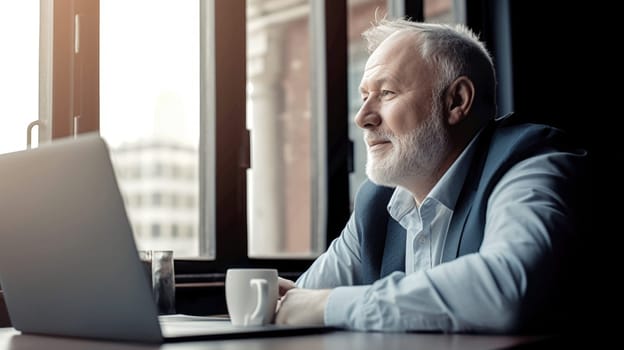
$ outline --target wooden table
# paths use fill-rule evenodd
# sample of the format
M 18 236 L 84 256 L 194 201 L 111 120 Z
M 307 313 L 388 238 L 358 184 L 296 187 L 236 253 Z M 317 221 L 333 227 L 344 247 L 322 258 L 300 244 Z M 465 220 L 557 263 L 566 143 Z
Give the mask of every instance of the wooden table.
M 31 335 L 25 335 L 11 328 L 0 328 L 0 350 L 46 349 L 51 350 L 59 349 L 68 350 L 88 349 L 93 350 L 170 349 L 268 350 L 284 350 L 288 349 L 303 350 L 317 349 L 340 350 L 362 350 L 425 349 L 429 350 L 444 349 L 459 349 L 463 350 L 480 349 L 501 349 L 524 345 L 530 348 L 534 345 L 538 346 L 553 337 L 540 336 L 472 335 L 416 333 L 378 333 L 348 332 L 344 331 L 313 335 L 229 340 L 209 341 L 152 345 L 98 341 Z

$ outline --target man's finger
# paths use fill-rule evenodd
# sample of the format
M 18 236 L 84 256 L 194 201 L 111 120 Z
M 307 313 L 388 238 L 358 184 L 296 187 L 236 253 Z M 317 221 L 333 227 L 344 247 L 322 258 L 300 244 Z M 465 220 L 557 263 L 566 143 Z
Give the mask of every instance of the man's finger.
M 291 289 L 296 288 L 296 286 L 294 282 L 290 280 L 279 277 L 278 276 L 279 295 L 280 297 L 284 295 L 287 291 Z

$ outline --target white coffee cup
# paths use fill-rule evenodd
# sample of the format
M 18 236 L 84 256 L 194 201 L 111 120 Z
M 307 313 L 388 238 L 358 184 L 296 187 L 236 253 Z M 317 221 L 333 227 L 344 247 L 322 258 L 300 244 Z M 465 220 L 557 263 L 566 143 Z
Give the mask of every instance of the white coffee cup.
M 273 319 L 277 303 L 278 295 L 278 285 L 277 270 L 273 269 L 253 269 L 228 269 L 226 275 L 225 287 L 227 308 L 232 324 L 239 326 L 256 326 L 270 323 Z

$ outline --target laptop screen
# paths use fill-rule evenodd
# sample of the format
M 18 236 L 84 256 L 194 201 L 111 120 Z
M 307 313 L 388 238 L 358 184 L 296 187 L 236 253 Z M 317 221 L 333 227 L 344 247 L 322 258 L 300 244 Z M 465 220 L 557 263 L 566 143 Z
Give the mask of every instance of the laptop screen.
M 36 149 L 0 155 L 0 166 L 0 278 L 12 324 L 15 328 L 24 332 L 122 340 L 161 341 L 161 334 L 150 285 L 142 267 L 121 196 L 119 192 L 106 144 L 99 136 L 93 134 L 73 139 L 61 140 Z

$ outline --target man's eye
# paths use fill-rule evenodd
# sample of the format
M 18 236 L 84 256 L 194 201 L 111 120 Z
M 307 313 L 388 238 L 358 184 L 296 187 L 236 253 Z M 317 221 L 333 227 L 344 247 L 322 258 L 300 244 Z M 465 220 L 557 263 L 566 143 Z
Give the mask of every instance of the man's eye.
M 362 102 L 366 102 L 366 101 L 368 98 L 368 96 L 363 96 L 361 97 L 362 101 Z
M 387 90 L 382 90 L 381 92 L 381 96 L 383 97 L 387 97 L 393 95 L 394 93 L 393 91 Z

